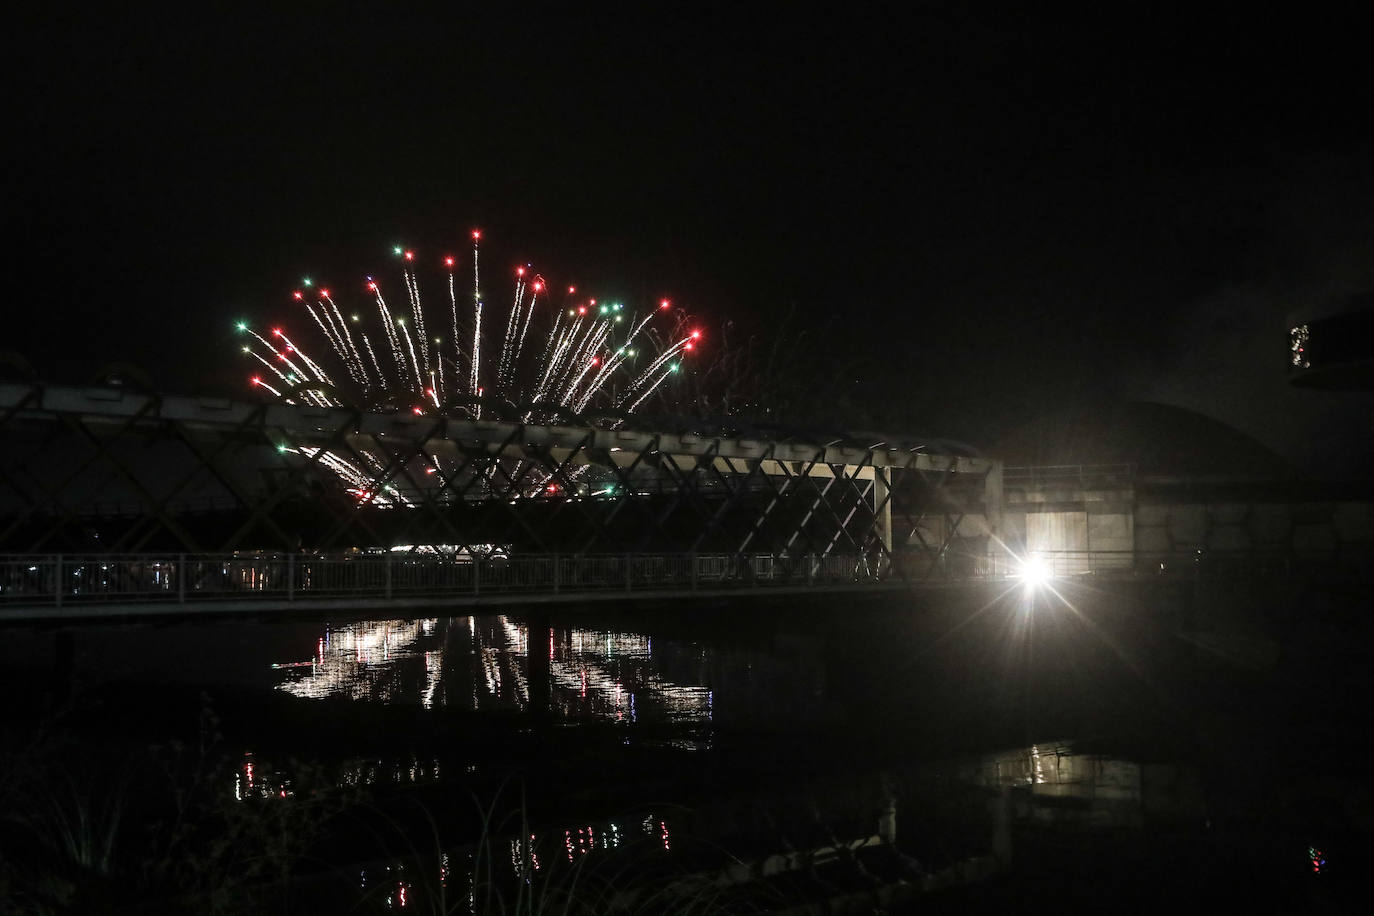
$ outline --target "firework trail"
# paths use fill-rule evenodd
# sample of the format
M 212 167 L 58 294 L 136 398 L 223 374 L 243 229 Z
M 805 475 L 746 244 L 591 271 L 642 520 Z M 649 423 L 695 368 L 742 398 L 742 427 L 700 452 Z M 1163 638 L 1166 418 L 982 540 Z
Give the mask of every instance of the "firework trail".
M 347 351 L 335 326 L 334 321 L 328 310 L 322 305 L 318 313 L 301 291 L 293 292 L 293 298 L 302 303 L 307 311 L 326 337 L 335 352 L 348 367 L 351 375 L 362 385 L 363 380 L 357 378 L 349 361 Z M 322 292 L 322 297 L 327 294 L 327 290 Z
M 474 300 L 473 344 L 471 352 L 471 371 L 469 393 L 470 397 L 476 397 L 480 390 L 478 382 L 481 350 L 481 331 L 483 304 L 480 291 L 479 270 L 479 250 L 480 230 L 472 230 L 473 256 L 472 260 L 473 276 Z M 477 406 L 477 415 L 480 416 L 480 405 Z
M 406 250 L 403 254 L 406 268 L 403 273 L 417 334 L 422 343 L 421 353 L 425 375 L 429 374 L 428 352 L 424 345 L 427 340 L 427 335 L 424 323 L 424 315 L 420 300 L 418 282 L 413 271 L 414 252 Z M 419 373 L 417 368 L 417 381 Z
M 370 358 L 378 378 L 378 384 L 382 391 L 386 391 L 388 387 L 385 376 L 378 361 L 374 348 L 365 333 L 359 333 Z
M 348 368 L 351 376 L 366 390 L 371 386 L 361 355 L 340 309 L 331 297 L 328 289 L 320 289 L 320 299 L 330 308 L 323 310 L 327 316 L 332 312 L 333 319 L 337 320 L 337 336 L 339 345 L 335 348 Z
M 536 275 L 532 284 L 529 306 L 515 346 L 513 356 L 511 361 L 512 367 L 519 362 L 524 347 L 524 343 L 533 319 L 537 298 L 544 289 L 544 283 L 542 278 Z
M 465 316 L 457 290 L 457 258 L 442 258 L 448 292 L 452 346 L 429 334 L 414 251 L 397 247 L 409 315 L 395 314 L 375 277 L 367 276 L 363 288 L 374 303 L 381 328 L 380 347 L 391 352 L 389 360 L 379 355 L 367 330 L 350 328 L 345 312 L 329 289 L 319 288 L 312 298 L 298 290 L 291 297 L 304 307 L 338 369 L 334 375 L 277 326 L 266 337 L 241 322 L 238 329 L 250 338 L 242 351 L 271 372 L 279 386 L 254 375 L 252 385 L 286 402 L 335 408 L 347 400 L 360 407 L 481 417 L 482 405 L 473 399 L 490 398 L 525 405 L 518 420 L 543 423 L 562 410 L 580 413 L 599 403 L 620 410 L 636 410 L 679 370 L 681 356 L 701 337 L 698 330 L 666 343 L 649 326 L 670 304 L 665 300 L 647 314 L 633 315 L 620 303 L 574 302 L 576 287 L 569 286 L 564 308 L 551 309 L 546 279 L 524 266 L 517 268 L 509 311 L 494 323 L 500 339 L 485 340 L 486 312 L 479 265 L 481 232 L 472 231 L 472 309 Z M 390 473 L 385 463 L 364 451 L 360 464 L 326 452 L 318 458 L 359 500 L 378 505 L 410 505 L 410 501 L 378 479 Z M 658 354 L 641 368 L 638 357 L 648 343 Z M 497 353 L 494 366 L 483 364 L 483 349 Z M 427 472 L 446 475 L 437 457 Z M 295 452 L 312 458 L 316 451 L 303 447 Z M 322 391 L 311 388 L 312 383 L 330 386 Z M 548 483 L 546 478 L 532 481 L 535 487 Z M 335 375 L 349 385 L 337 387 Z
M 518 327 L 525 287 L 524 278 L 524 267 L 516 269 L 517 278 L 515 288 L 514 301 L 508 315 L 505 333 L 502 340 L 502 347 L 497 377 L 498 387 L 505 387 L 508 377 L 511 354 L 511 346 L 515 329 Z
M 410 366 L 414 373 L 416 390 L 422 392 L 424 385 L 420 365 L 417 359 L 415 347 L 411 336 L 403 318 L 397 318 L 396 322 L 404 338 L 410 359 Z
M 461 353 L 456 286 L 454 271 L 456 260 L 450 256 L 444 258 L 444 265 L 447 271 L 448 286 L 451 310 L 452 324 L 452 339 L 454 347 L 454 377 L 458 378 Z
M 273 363 L 252 349 L 251 344 L 243 351 L 268 367 L 287 385 L 306 383 L 312 380 L 287 354 L 295 349 L 293 345 L 280 329 L 273 329 L 273 335 L 282 338 L 285 344 L 284 349 L 279 349 L 255 332 L 244 323 L 239 323 L 239 330 L 248 334 L 258 342 L 266 350 L 290 368 L 291 373 L 284 373 Z M 332 406 L 331 402 L 323 395 L 308 389 L 303 395 L 308 402 L 320 406 Z M 259 379 L 253 379 L 253 385 L 261 385 L 279 396 L 275 389 L 268 385 L 263 385 Z M 303 353 L 296 352 L 309 365 L 315 366 Z M 317 376 L 314 380 L 328 382 L 326 378 Z M 284 399 L 293 402 L 289 397 Z
M 390 347 L 394 363 L 401 381 L 397 387 L 402 387 L 407 373 L 406 361 L 402 352 L 399 337 L 396 331 L 397 320 L 392 314 L 381 291 L 380 285 L 376 281 L 369 277 L 367 281 L 367 287 L 374 295 L 387 341 Z
M 274 396 L 281 397 L 281 392 L 265 382 L 259 377 L 256 376 L 250 379 L 252 385 L 262 387 L 274 395 Z
M 285 384 L 291 384 L 291 380 L 274 364 L 259 354 L 253 351 L 248 345 L 242 348 L 244 353 L 249 355 L 264 365 L 267 369 L 273 373 Z M 261 383 L 259 380 L 255 378 L 251 382 L 256 385 Z
M 332 385 L 332 381 L 326 373 L 305 352 L 295 345 L 284 332 L 279 329 L 273 333 L 282 339 L 286 352 L 295 352 L 311 371 L 316 380 Z M 287 362 L 295 368 L 288 358 Z

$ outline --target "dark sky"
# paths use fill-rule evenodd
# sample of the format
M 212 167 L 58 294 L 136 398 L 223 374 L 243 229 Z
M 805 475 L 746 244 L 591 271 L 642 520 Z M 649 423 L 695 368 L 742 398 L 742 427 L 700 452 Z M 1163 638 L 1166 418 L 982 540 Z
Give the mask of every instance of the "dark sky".
M 46 13 L 14 24 L 6 62 L 6 185 L 11 333 L 3 348 L 23 353 L 47 379 L 81 383 L 115 359 L 139 363 L 165 390 L 241 392 L 244 374 L 230 323 L 242 315 L 266 322 L 290 311 L 286 295 L 306 272 L 342 285 L 391 268 L 386 249 L 401 240 L 428 254 L 458 249 L 471 226 L 483 227 L 494 264 L 529 259 L 550 278 L 644 300 L 666 293 L 713 324 L 730 317 L 767 329 L 791 311 L 834 344 L 839 384 L 860 386 L 895 427 L 987 442 L 1038 410 L 1132 399 L 1160 400 L 1217 416 L 1313 470 L 1346 473 L 1367 457 L 1374 431 L 1370 395 L 1292 392 L 1281 365 L 1288 317 L 1374 285 L 1374 80 L 1369 69 L 1370 24 L 1299 6 L 1280 19 L 1172 17 L 1146 5 L 1095 19 L 964 12 L 963 5 L 850 5 L 803 18 L 794 5 L 753 12 L 713 5 L 657 6 L 651 16 L 531 14 L 500 19 L 407 6 L 358 15 L 320 5 L 309 15 L 218 12 Z

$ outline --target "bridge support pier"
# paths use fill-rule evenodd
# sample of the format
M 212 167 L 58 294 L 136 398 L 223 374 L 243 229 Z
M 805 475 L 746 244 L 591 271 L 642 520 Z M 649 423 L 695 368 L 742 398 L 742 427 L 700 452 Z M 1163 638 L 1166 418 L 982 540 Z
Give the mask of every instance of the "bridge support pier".
M 884 553 L 890 554 L 893 548 L 892 530 L 891 481 L 891 467 L 875 467 L 873 493 L 875 516 L 875 533 L 880 540 Z
M 1003 517 L 1004 484 L 1003 477 L 1004 466 L 1000 459 L 992 462 L 984 480 L 984 515 L 988 531 L 987 552 L 988 575 L 997 575 L 1003 572 L 1007 562 L 1007 552 L 1004 540 Z

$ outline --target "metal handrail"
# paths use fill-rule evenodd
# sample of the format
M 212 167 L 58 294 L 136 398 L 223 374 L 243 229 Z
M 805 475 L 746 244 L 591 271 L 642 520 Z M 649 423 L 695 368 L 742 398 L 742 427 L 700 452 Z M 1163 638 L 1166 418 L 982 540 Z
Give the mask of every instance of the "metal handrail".
M 536 554 L 505 556 L 382 554 L 270 554 L 254 555 L 142 553 L 138 554 L 86 554 L 0 555 L 0 607 L 60 607 L 73 604 L 156 603 L 188 604 L 210 600 L 296 600 L 338 598 L 464 597 L 500 593 L 556 594 L 608 591 L 692 591 L 723 588 L 881 583 L 891 577 L 890 564 L 859 555 L 685 554 Z
M 551 595 L 608 592 L 692 592 L 719 589 L 875 585 L 924 578 L 971 582 L 1016 578 L 1026 574 L 1025 559 L 1010 555 L 970 557 L 961 565 L 922 565 L 920 555 L 899 554 L 893 558 L 857 554 L 793 555 L 727 553 L 454 555 L 265 553 L 243 554 L 140 553 L 136 554 L 0 554 L 0 609 L 146 603 L 185 605 L 214 601 L 349 599 L 463 598 L 490 595 Z M 1030 555 L 1053 577 L 1271 578 L 1322 575 L 1368 580 L 1374 568 L 1366 556 L 1274 550 L 1222 551 L 1179 550 L 1163 552 L 1129 551 L 1038 551 Z
M 1258 548 L 1224 551 L 1191 547 L 1164 551 L 1120 550 L 1085 550 L 1031 551 L 1025 558 L 1007 554 L 989 561 L 988 574 L 994 577 L 1019 577 L 1025 573 L 1027 559 L 1033 559 L 1043 572 L 1056 578 L 1087 576 L 1122 578 L 1152 577 L 1214 579 L 1266 579 L 1321 576 L 1366 581 L 1374 576 L 1374 566 L 1365 552 L 1305 551 L 1282 548 Z

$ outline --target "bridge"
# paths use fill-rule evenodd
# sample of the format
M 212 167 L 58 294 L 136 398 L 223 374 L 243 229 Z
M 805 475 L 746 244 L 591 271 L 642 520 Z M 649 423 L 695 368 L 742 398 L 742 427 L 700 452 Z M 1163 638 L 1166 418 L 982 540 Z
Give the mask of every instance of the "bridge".
M 743 433 L 692 420 L 572 417 L 567 425 L 538 425 L 500 417 L 481 419 L 170 395 L 118 385 L 79 387 L 0 382 L 0 613 L 13 616 L 26 608 L 75 617 L 137 607 L 210 611 L 250 606 L 326 606 L 551 600 L 627 594 L 702 594 L 747 589 L 869 589 L 974 572 L 990 555 L 1001 509 L 1001 465 L 927 440 Z
M 728 431 L 697 420 L 572 417 L 563 425 L 536 425 L 496 416 L 484 420 L 177 396 L 112 384 L 78 388 L 0 381 L 0 620 L 285 609 L 598 601 L 630 597 L 901 588 L 1016 576 L 1018 557 L 1034 552 L 1056 575 L 1369 579 L 1374 542 L 1374 494 L 1349 485 L 1316 489 L 1248 482 L 1141 477 L 1126 465 L 1013 468 L 927 440 Z

